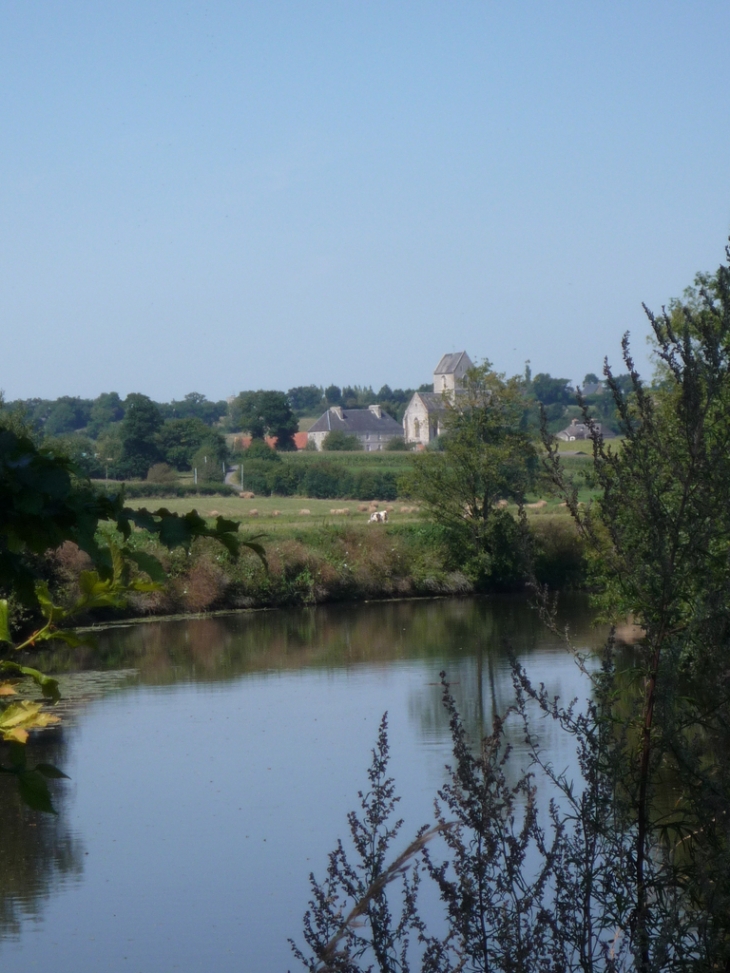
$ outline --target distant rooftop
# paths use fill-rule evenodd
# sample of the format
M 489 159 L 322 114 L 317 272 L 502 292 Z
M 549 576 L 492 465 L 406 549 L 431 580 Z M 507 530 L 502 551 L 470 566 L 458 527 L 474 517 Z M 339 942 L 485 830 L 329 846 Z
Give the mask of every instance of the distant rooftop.
M 471 363 L 465 351 L 447 354 L 442 357 L 433 374 L 454 374 L 462 362 L 468 366 L 466 368 L 471 367 Z
M 317 432 L 341 431 L 349 433 L 375 433 L 395 435 L 402 435 L 403 431 L 401 424 L 396 422 L 391 416 L 375 407 L 363 409 L 346 409 L 338 407 L 331 407 L 308 430 L 309 434 Z

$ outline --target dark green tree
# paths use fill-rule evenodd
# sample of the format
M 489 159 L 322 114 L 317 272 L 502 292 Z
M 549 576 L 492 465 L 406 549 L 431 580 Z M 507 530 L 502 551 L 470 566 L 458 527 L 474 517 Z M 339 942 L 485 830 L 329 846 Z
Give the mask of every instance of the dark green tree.
M 231 408 L 231 416 L 234 427 L 249 433 L 255 439 L 263 439 L 266 435 L 277 439 L 276 448 L 280 450 L 291 450 L 296 448 L 293 439 L 294 434 L 298 431 L 298 424 L 285 393 L 272 390 L 241 392 L 233 402 Z
M 326 404 L 329 406 L 338 405 L 342 404 L 342 389 L 334 384 L 329 386 L 325 389 L 325 393 Z
M 157 439 L 157 435 L 163 423 L 159 408 L 151 399 L 141 393 L 131 393 L 125 400 L 125 415 L 121 425 L 122 455 L 118 465 L 121 476 L 128 478 L 143 478 L 151 466 L 163 459 Z
M 47 413 L 44 425 L 44 434 L 50 436 L 57 436 L 72 432 L 85 426 L 89 420 L 92 406 L 91 401 L 73 397 L 64 396 L 54 401 Z
M 124 416 L 124 407 L 118 393 L 114 392 L 100 394 L 92 403 L 87 430 L 88 434 L 93 438 L 97 438 L 111 424 L 121 421 Z
M 44 439 L 44 446 L 55 454 L 68 457 L 73 463 L 76 469 L 84 476 L 91 478 L 99 478 L 104 476 L 105 470 L 104 464 L 99 456 L 97 443 L 86 436 L 76 433 Z
M 197 471 L 197 479 L 199 483 L 222 483 L 225 477 L 222 460 L 218 458 L 213 450 L 208 448 L 208 444 L 203 444 L 195 453 L 192 457 L 191 462 L 193 469 Z
M 164 420 L 177 419 L 198 419 L 210 427 L 228 414 L 228 404 L 223 400 L 216 402 L 211 402 L 201 393 L 193 392 L 185 395 L 182 401 L 175 401 L 159 406 Z
M 525 427 L 525 404 L 520 377 L 505 379 L 486 363 L 466 375 L 463 391 L 453 401 L 445 400 L 445 434 L 442 438 L 443 451 L 427 451 L 416 457 L 412 470 L 404 477 L 402 486 L 408 494 L 423 501 L 425 508 L 443 531 L 454 562 L 465 567 L 478 583 L 506 583 L 515 581 L 521 571 L 515 556 L 518 549 L 516 523 L 510 513 L 498 506 L 501 501 L 521 504 L 534 481 L 537 469 L 537 457 L 535 447 Z
M 300 415 L 318 415 L 323 411 L 325 406 L 323 390 L 319 387 L 314 385 L 296 387 L 289 389 L 287 394 L 292 410 Z
M 207 425 L 199 417 L 181 419 L 173 419 L 166 421 L 157 434 L 157 442 L 165 462 L 180 471 L 192 469 L 193 463 L 193 455 L 204 445 L 208 453 L 220 463 L 226 459 L 227 449 L 224 436 Z

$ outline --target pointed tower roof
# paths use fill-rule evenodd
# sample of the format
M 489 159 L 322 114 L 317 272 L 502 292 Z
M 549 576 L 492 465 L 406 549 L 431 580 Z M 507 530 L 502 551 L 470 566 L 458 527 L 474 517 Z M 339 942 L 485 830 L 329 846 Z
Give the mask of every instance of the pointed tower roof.
M 472 363 L 465 351 L 448 354 L 442 356 L 433 374 L 455 374 L 460 365 L 468 369 L 472 367 Z

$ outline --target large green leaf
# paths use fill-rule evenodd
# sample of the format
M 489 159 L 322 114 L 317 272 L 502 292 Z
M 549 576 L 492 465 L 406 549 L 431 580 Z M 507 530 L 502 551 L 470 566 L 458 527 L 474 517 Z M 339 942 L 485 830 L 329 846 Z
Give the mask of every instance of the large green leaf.
M 40 687 L 44 697 L 55 703 L 60 699 L 60 693 L 57 680 L 47 676 L 38 670 L 33 668 L 20 665 L 10 661 L 0 661 L 0 672 L 8 672 L 32 678 L 36 684 Z

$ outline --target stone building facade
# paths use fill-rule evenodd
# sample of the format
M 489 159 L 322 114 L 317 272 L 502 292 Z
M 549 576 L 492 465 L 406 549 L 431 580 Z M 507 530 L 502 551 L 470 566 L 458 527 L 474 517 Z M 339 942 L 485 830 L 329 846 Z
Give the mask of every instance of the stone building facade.
M 381 451 L 389 440 L 395 437 L 403 437 L 403 427 L 377 405 L 372 405 L 365 409 L 346 409 L 340 406 L 330 407 L 314 424 L 308 431 L 308 441 L 314 443 L 318 450 L 322 450 L 324 440 L 329 433 L 336 430 L 357 437 L 364 451 Z

